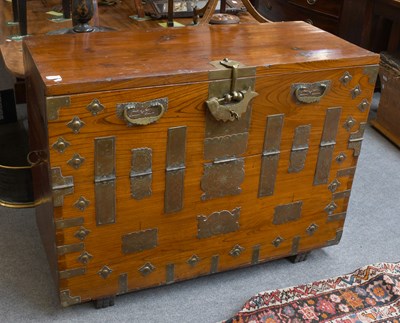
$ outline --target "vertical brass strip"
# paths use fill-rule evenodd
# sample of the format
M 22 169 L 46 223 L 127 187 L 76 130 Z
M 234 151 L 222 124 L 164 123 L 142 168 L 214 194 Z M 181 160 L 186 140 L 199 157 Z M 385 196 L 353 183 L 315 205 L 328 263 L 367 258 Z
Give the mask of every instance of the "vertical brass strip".
M 292 247 L 291 254 L 294 255 L 298 254 L 298 250 L 301 237 L 299 236 L 295 236 L 292 241 Z
M 128 292 L 128 275 L 127 273 L 123 273 L 119 275 L 119 281 L 118 279 L 119 287 L 118 294 L 123 294 Z
M 260 245 L 256 245 L 254 246 L 253 247 L 252 258 L 251 263 L 254 264 L 255 264 L 259 263 L 260 247 Z
M 339 106 L 334 108 L 329 108 L 326 113 L 324 126 L 322 134 L 320 146 L 314 179 L 314 185 L 319 185 L 328 183 L 334 149 L 336 142 L 336 138 L 340 121 L 341 109 Z
M 52 184 L 53 206 L 58 207 L 63 206 L 64 200 L 64 196 L 74 193 L 74 181 L 73 176 L 63 176 L 60 167 L 51 168 Z
M 214 255 L 213 257 L 212 255 L 211 262 L 211 267 L 210 272 L 211 274 L 219 272 L 218 271 L 219 259 L 219 255 Z
M 131 166 L 130 178 L 131 188 L 131 195 L 134 199 L 139 200 L 151 196 L 152 192 L 152 149 L 150 148 L 138 148 L 130 150 L 132 151 Z
M 183 207 L 184 182 L 186 147 L 186 134 L 187 126 L 168 128 L 167 156 L 166 159 L 166 174 L 164 212 L 167 213 L 179 212 Z
M 115 223 L 116 209 L 116 193 L 115 156 L 115 137 L 103 137 L 95 139 L 95 153 L 94 170 L 95 192 L 96 219 L 96 223 L 99 227 L 101 225 Z
M 278 165 L 280 154 L 280 144 L 284 118 L 284 114 L 279 114 L 275 115 L 267 116 L 267 123 L 264 140 L 261 166 L 259 186 L 258 197 L 269 196 L 273 195 L 278 167 Z
M 297 127 L 296 127 L 294 135 L 291 153 L 290 158 L 290 163 L 288 171 L 290 173 L 295 173 L 300 172 L 304 168 L 309 146 L 308 143 L 311 129 L 311 125 L 302 125 Z
M 169 284 L 174 282 L 174 273 L 175 265 L 173 264 L 167 264 L 166 267 L 166 284 Z

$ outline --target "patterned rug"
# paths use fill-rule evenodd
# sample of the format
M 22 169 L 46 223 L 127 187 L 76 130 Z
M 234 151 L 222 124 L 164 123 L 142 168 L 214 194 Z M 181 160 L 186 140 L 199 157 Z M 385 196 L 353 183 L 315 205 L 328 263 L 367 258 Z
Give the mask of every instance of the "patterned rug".
M 400 263 L 379 263 L 363 267 L 349 274 L 294 287 L 262 292 L 251 298 L 235 316 L 224 322 L 229 323 L 249 322 L 253 323 L 264 322 L 288 322 L 292 323 L 303 322 L 339 322 L 343 323 L 376 322 L 400 322 Z

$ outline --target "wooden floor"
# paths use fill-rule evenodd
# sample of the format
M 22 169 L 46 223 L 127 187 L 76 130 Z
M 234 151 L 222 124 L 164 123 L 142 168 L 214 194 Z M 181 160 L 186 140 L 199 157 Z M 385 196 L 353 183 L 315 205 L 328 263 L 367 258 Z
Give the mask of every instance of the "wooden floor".
M 7 68 L 15 75 L 20 78 L 24 78 L 24 71 L 22 59 L 21 40 L 9 40 L 10 36 L 19 35 L 19 30 L 18 25 L 9 25 L 8 22 L 12 20 L 12 4 L 10 0 L 0 0 L 0 49 L 4 59 Z M 145 30 L 151 28 L 164 28 L 159 24 L 167 21 L 165 20 L 154 20 L 138 21 L 129 17 L 136 14 L 133 0 L 118 0 L 116 4 L 112 6 L 99 6 L 98 15 L 99 26 L 112 28 L 116 31 L 127 30 Z M 66 28 L 71 28 L 72 24 L 71 20 L 62 22 L 53 22 L 50 19 L 55 17 L 46 13 L 50 11 L 61 7 L 61 0 L 27 0 L 27 14 L 28 18 L 27 27 L 29 36 L 44 34 Z M 255 22 L 248 14 L 240 14 L 241 23 L 251 23 Z M 176 19 L 177 22 L 187 25 L 191 25 L 191 19 Z

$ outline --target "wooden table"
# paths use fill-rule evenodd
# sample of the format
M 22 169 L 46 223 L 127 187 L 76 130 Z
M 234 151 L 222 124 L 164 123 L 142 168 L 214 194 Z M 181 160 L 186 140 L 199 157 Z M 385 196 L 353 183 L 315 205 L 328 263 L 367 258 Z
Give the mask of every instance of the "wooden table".
M 99 6 L 98 15 L 99 25 L 103 27 L 109 27 L 117 31 L 136 29 L 141 29 L 144 31 L 156 28 L 164 28 L 159 25 L 167 20 L 151 20 L 139 21 L 128 17 L 136 14 L 136 11 L 133 0 L 125 0 L 123 1 L 118 1 L 116 5 L 112 6 Z M 18 78 L 24 78 L 25 69 L 23 65 L 21 41 L 10 41 L 7 37 L 18 34 L 18 26 L 7 26 L 6 21 L 12 21 L 12 3 L 5 0 L 0 0 L 0 24 L 1 28 L 0 37 L 0 49 L 4 59 L 7 68 Z M 68 21 L 56 23 L 49 20 L 52 16 L 45 13 L 62 4 L 59 0 L 48 0 L 45 6 L 41 0 L 27 0 L 28 35 L 38 35 L 61 29 L 72 27 L 72 22 Z M 256 23 L 253 17 L 248 14 L 244 13 L 240 15 L 240 23 Z M 191 23 L 191 19 L 185 18 L 175 19 L 175 21 L 187 25 Z

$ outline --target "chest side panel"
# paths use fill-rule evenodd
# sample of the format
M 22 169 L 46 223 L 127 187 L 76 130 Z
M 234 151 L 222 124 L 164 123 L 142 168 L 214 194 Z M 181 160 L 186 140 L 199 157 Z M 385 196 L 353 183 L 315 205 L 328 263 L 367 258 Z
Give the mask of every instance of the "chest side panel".
M 54 209 L 61 291 L 68 290 L 86 300 L 176 281 L 260 262 L 338 243 L 340 239 L 353 177 L 373 89 L 370 73 L 364 67 L 256 77 L 253 89 L 258 93 L 249 106 L 247 114 L 249 123 L 234 130 L 227 122 L 222 121 L 211 126 L 205 102 L 209 97 L 209 82 L 132 90 L 91 93 L 70 96 L 68 103 L 53 113 L 48 124 L 51 168 L 54 172 L 53 191 L 59 204 Z M 147 125 L 127 125 L 126 116 L 134 122 L 156 121 Z M 213 154 L 205 153 L 207 145 L 215 146 Z M 121 117 L 121 104 L 130 110 Z

